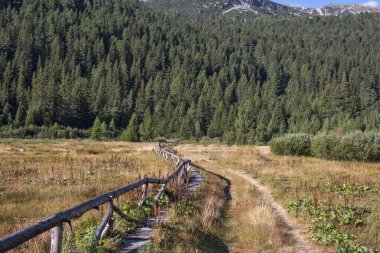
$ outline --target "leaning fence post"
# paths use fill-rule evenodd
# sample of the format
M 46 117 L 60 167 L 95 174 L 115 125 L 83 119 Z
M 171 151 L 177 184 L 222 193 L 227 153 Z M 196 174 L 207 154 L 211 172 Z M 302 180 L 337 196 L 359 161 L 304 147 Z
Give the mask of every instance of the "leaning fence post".
M 60 253 L 62 252 L 62 248 L 63 230 L 63 225 L 61 222 L 61 224 L 51 229 L 51 244 L 50 253 Z
M 186 174 L 186 165 L 185 163 L 180 167 L 182 167 L 180 171 L 179 172 L 176 184 L 177 192 L 177 198 L 180 199 L 181 197 L 182 190 L 181 188 L 181 184 L 184 174 L 185 172 Z
M 145 205 L 148 193 L 148 183 L 145 183 L 142 187 L 142 193 L 143 193 L 140 201 L 139 204 L 140 207 L 144 205 Z
M 96 249 L 98 245 L 99 240 L 103 237 L 101 236 L 104 235 L 110 232 L 112 228 L 114 219 L 113 216 L 112 199 L 110 203 L 109 201 L 107 204 L 107 211 L 105 215 L 103 217 L 100 223 L 95 232 L 95 236 L 92 243 L 91 247 L 89 251 L 91 253 L 96 252 Z M 107 231 L 105 233 L 104 231 L 107 227 Z

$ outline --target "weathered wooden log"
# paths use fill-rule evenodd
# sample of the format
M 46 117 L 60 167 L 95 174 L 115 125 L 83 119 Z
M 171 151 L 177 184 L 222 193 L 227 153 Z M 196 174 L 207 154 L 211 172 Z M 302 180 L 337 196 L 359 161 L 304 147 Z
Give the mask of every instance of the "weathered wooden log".
M 176 171 L 165 180 L 163 181 L 163 185 L 160 189 L 156 196 L 155 197 L 153 201 L 153 205 L 157 205 L 156 204 L 161 197 L 165 192 L 166 188 L 168 182 L 174 178 L 179 173 L 184 170 L 185 163 L 188 162 L 189 164 L 190 160 L 187 160 L 189 161 L 183 162 L 179 165 L 177 167 Z
M 180 173 L 179 175 L 176 183 L 177 190 L 180 194 L 181 190 L 180 188 L 181 186 L 181 182 L 186 171 L 185 168 L 185 166 L 183 166 L 183 168 Z
M 0 239 L 0 252 L 4 252 L 12 249 L 37 236 L 65 222 L 69 221 L 73 219 L 78 218 L 88 211 L 94 209 L 103 204 L 138 187 L 146 183 L 149 179 L 145 178 L 129 185 L 107 193 L 89 200 L 69 209 L 49 217 L 48 217 L 41 221 L 28 227 L 14 233 L 4 238 Z
M 156 195 L 152 203 L 153 205 L 154 206 L 155 206 L 161 197 L 165 192 L 167 184 L 164 184 L 160 189 L 158 193 Z
M 140 201 L 139 204 L 140 207 L 144 206 L 146 204 L 146 200 L 148 195 L 148 186 L 149 184 L 147 183 L 143 185 L 142 188 L 142 196 Z
M 112 206 L 112 205 L 109 201 L 107 204 L 107 211 L 105 215 L 103 217 L 101 222 L 96 230 L 95 235 L 95 240 L 94 242 L 96 245 L 101 238 L 101 236 L 106 226 L 109 222 L 112 216 L 113 211 Z
M 135 222 L 141 224 L 146 224 L 146 222 L 138 220 L 127 215 L 123 212 L 122 211 L 121 209 L 114 205 L 112 205 L 113 210 L 119 215 L 126 220 L 131 222 Z
M 112 234 L 114 226 L 115 218 L 112 214 L 102 233 L 101 232 L 101 237 L 100 237 L 101 239 L 109 236 Z
M 187 163 L 186 167 L 187 165 L 186 172 L 189 172 L 191 168 L 190 162 L 188 163 Z
M 50 253 L 60 253 L 62 252 L 62 248 L 63 230 L 63 225 L 62 223 L 57 226 L 51 229 L 51 244 Z

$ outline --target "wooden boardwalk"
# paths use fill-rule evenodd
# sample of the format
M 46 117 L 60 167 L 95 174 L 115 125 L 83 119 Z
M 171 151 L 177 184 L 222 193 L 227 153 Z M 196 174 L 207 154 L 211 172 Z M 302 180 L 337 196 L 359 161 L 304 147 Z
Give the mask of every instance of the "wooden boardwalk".
M 118 253 L 137 253 L 140 248 L 147 244 L 152 236 L 153 230 L 156 225 L 167 221 L 167 214 L 168 210 L 165 209 L 160 210 L 160 215 L 156 217 L 152 217 L 146 220 L 146 226 L 141 228 L 136 229 L 135 231 L 127 235 L 124 240 L 120 249 L 115 252 Z M 199 187 L 201 182 L 203 181 L 204 177 L 200 175 L 198 171 L 194 170 L 190 170 L 190 176 L 188 186 L 188 191 L 184 185 L 183 193 L 182 191 L 183 196 L 190 195 L 196 191 Z

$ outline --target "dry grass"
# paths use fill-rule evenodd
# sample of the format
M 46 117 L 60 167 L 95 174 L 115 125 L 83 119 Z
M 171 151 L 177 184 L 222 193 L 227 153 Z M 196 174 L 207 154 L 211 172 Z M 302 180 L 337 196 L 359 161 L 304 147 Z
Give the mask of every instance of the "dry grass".
M 275 199 L 284 206 L 291 200 L 308 197 L 317 203 L 322 201 L 344 205 L 366 205 L 372 210 L 372 214 L 366 218 L 363 226 L 344 228 L 350 233 L 354 234 L 360 242 L 376 250 L 380 250 L 380 194 L 369 192 L 340 196 L 323 190 L 326 185 L 340 185 L 344 183 L 380 188 L 380 165 L 375 163 L 343 162 L 325 161 L 313 158 L 272 156 L 268 147 L 205 145 L 188 144 L 176 147 L 179 154 L 190 159 L 195 163 L 229 178 L 232 182 L 231 191 L 233 199 L 226 210 L 222 181 L 209 177 L 194 200 L 199 207 L 193 218 L 179 217 L 173 212 L 173 222 L 164 226 L 155 232 L 155 244 L 168 252 L 202 252 L 212 251 L 223 252 L 227 249 L 231 252 L 295 252 L 294 243 L 276 214 L 257 190 L 246 181 L 232 173 L 228 170 L 244 171 L 270 189 Z M 43 143 L 33 142 L 16 142 L 0 144 L 0 218 L 1 236 L 11 233 L 46 216 L 57 212 L 99 194 L 126 184 L 145 174 L 162 176 L 173 169 L 173 164 L 159 159 L 152 153 L 153 143 L 143 144 L 116 142 L 65 141 Z M 38 239 L 33 241 L 24 252 L 42 252 L 47 245 L 40 242 L 48 241 L 49 233 L 45 233 Z M 99 211 L 93 211 L 73 225 L 78 226 L 91 220 L 98 220 L 100 215 Z M 313 252 L 333 252 L 334 248 L 313 243 Z M 303 228 L 310 227 L 311 221 L 302 217 L 297 219 L 297 223 Z M 136 198 L 139 193 L 135 193 L 127 198 Z M 310 234 L 303 232 L 305 238 Z
M 234 175 L 227 175 L 232 181 L 232 192 L 233 200 L 229 209 L 229 216 L 230 218 L 227 227 L 227 232 L 225 237 L 231 252 L 296 252 L 292 245 L 292 241 L 286 240 L 288 236 L 287 232 L 281 228 L 278 217 L 277 216 L 269 205 L 271 205 L 264 199 L 262 199 L 261 194 L 251 185 L 244 180 Z
M 261 206 L 257 206 L 253 209 L 248 212 L 248 224 L 249 230 L 255 234 L 251 237 L 255 239 L 254 245 L 258 245 L 262 249 L 278 248 L 281 241 L 281 236 L 278 232 L 276 228 L 277 224 L 277 220 L 276 216 L 271 208 L 262 204 Z M 262 250 L 257 250 L 257 252 L 262 252 Z
M 223 191 L 225 186 L 225 182 L 213 176 L 208 175 L 195 194 L 188 199 L 184 199 L 175 206 L 170 209 L 169 222 L 161 225 L 154 231 L 152 245 L 153 249 L 146 249 L 142 252 L 173 252 L 177 253 L 204 252 L 229 252 L 227 247 L 224 243 L 223 232 L 225 227 L 223 226 L 224 216 L 224 211 L 226 208 L 226 200 Z M 181 214 L 177 210 L 182 209 L 194 210 L 188 214 Z
M 168 172 L 173 170 L 173 164 L 158 158 L 152 151 L 155 143 L 148 143 L 142 144 L 119 142 L 67 141 L 18 141 L 0 144 L 0 238 L 38 221 L 45 217 L 73 206 L 100 194 L 126 185 L 145 175 L 160 177 L 166 176 Z M 16 250 L 16 252 L 44 252 L 46 248 L 50 233 L 46 233 L 29 242 L 25 248 Z M 92 211 L 73 224 L 74 228 L 93 220 L 98 220 L 102 212 Z M 135 191 L 118 200 L 118 202 L 126 198 L 131 199 L 139 197 L 139 192 Z M 67 225 L 66 230 L 70 229 Z
M 202 208 L 200 214 L 200 220 L 202 227 L 202 229 L 206 232 L 210 232 L 212 229 L 213 225 L 213 221 L 215 221 L 219 219 L 221 215 L 222 210 L 224 206 L 224 201 L 217 195 L 207 195 L 203 202 Z
M 265 185 L 272 191 L 274 198 L 284 206 L 290 201 L 299 198 L 308 197 L 318 204 L 322 201 L 343 205 L 367 206 L 372 210 L 372 214 L 367 217 L 363 226 L 345 228 L 350 233 L 354 234 L 360 242 L 367 245 L 376 250 L 380 249 L 380 204 L 380 194 L 368 192 L 363 195 L 354 195 L 340 196 L 327 192 L 322 188 L 329 184 L 340 185 L 347 183 L 358 185 L 366 185 L 372 187 L 380 187 L 380 165 L 376 163 L 344 162 L 326 161 L 313 158 L 297 157 L 287 157 L 273 156 L 270 152 L 269 147 L 237 146 L 230 147 L 218 144 L 206 145 L 197 145 L 189 144 L 177 146 L 177 150 L 196 163 L 201 165 L 227 177 L 232 180 L 233 201 L 230 210 L 232 216 L 229 245 L 232 252 L 258 252 L 265 243 L 260 242 L 272 243 L 271 237 L 282 233 L 267 233 L 266 239 L 255 240 L 256 229 L 245 229 L 243 224 L 247 224 L 248 210 L 253 211 L 262 203 L 255 203 L 254 199 L 259 199 L 260 197 L 251 193 L 244 196 L 243 192 L 248 190 L 240 180 L 228 172 L 229 169 L 245 172 Z M 333 248 L 314 243 L 312 248 L 317 252 L 334 252 Z M 282 245 L 274 245 L 270 252 L 282 252 L 289 249 L 286 242 Z M 310 220 L 300 218 L 296 220 L 301 227 L 306 228 L 311 224 Z M 254 251 L 249 250 L 252 244 L 257 246 Z M 282 241 L 286 240 L 286 233 L 281 235 Z M 309 233 L 303 232 L 304 237 L 308 237 Z

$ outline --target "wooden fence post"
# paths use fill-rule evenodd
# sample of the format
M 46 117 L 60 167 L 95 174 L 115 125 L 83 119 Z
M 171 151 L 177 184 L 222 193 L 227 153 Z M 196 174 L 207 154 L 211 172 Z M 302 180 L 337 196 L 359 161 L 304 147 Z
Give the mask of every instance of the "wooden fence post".
M 51 229 L 51 244 L 50 253 L 60 253 L 62 252 L 62 248 L 63 230 L 63 225 L 61 222 L 61 224 Z
M 142 188 L 142 197 L 139 203 L 140 208 L 141 207 L 145 205 L 148 193 L 148 186 L 149 184 L 147 183 L 143 185 Z
M 186 164 L 183 164 L 182 167 L 181 171 L 179 172 L 176 184 L 177 184 L 176 186 L 178 194 L 177 195 L 178 199 L 182 198 L 181 197 L 182 192 L 181 185 L 184 174 L 185 172 L 186 174 Z
M 107 210 L 95 232 L 95 236 L 94 238 L 90 249 L 89 252 L 96 252 L 96 249 L 98 245 L 99 240 L 103 237 L 101 236 L 109 233 L 113 225 L 113 211 L 112 204 L 113 203 L 109 202 L 107 204 Z M 105 233 L 104 230 L 107 229 L 107 230 Z
M 103 238 L 108 236 L 112 234 L 114 227 L 115 218 L 112 213 L 110 218 L 108 222 L 101 234 L 101 237 L 99 238 Z

